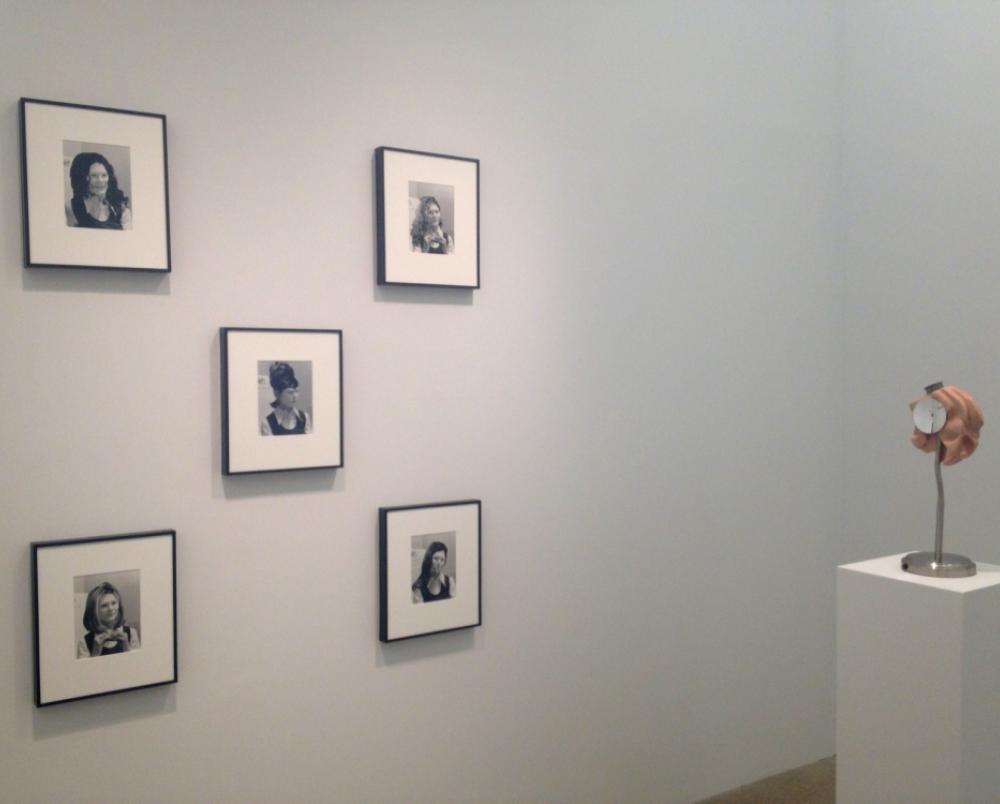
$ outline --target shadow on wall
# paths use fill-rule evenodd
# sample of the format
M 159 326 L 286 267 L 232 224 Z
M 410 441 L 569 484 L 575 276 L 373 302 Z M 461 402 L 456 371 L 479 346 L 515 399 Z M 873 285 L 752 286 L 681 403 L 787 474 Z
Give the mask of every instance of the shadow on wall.
M 103 293 L 115 295 L 123 294 L 170 295 L 170 274 L 92 268 L 81 269 L 73 268 L 22 268 L 22 290 L 32 292 Z
M 152 717 L 159 717 L 176 711 L 176 684 L 130 691 L 126 694 L 113 694 L 74 702 L 67 705 L 58 705 L 33 709 L 33 735 L 35 740 L 43 740 L 81 732 L 100 730 L 110 725 Z
M 475 649 L 477 633 L 482 629 L 462 629 L 451 632 L 438 633 L 424 637 L 419 637 L 388 643 L 377 642 L 375 661 L 377 667 L 394 666 Z

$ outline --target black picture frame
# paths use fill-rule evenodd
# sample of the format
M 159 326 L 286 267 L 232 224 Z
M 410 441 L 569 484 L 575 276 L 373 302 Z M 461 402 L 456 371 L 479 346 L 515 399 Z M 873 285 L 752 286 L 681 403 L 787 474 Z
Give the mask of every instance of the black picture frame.
M 23 262 L 25 268 L 66 268 L 168 273 L 172 270 L 170 243 L 169 194 L 166 119 L 164 114 L 22 97 L 19 103 L 20 154 L 23 231 Z M 104 186 L 112 185 L 103 205 L 107 219 L 101 220 L 88 214 L 84 196 L 73 185 L 88 181 L 85 176 L 74 182 L 76 159 L 86 154 L 99 156 L 111 177 Z M 115 189 L 121 193 L 113 202 L 109 197 Z
M 222 474 L 226 476 L 274 472 L 340 468 L 344 465 L 343 332 L 338 329 L 223 327 L 219 329 L 221 383 Z M 294 407 L 286 410 L 291 428 L 282 428 L 278 418 L 276 387 L 294 388 L 297 396 Z M 271 371 L 276 365 L 283 373 L 276 381 Z M 256 375 L 256 385 L 248 385 Z
M 34 696 L 36 708 L 178 682 L 176 550 L 176 530 L 166 529 L 123 534 L 33 542 L 31 548 L 34 675 Z M 122 623 L 131 648 L 111 638 L 98 647 L 98 655 L 90 655 L 83 647 L 89 643 L 79 635 L 84 630 L 89 597 L 99 590 L 94 586 L 84 607 L 84 623 L 80 623 L 81 593 L 97 580 L 109 584 L 113 578 L 118 582 L 111 584 L 124 618 Z M 104 650 L 107 644 L 118 650 Z
M 375 171 L 377 276 L 379 285 L 420 286 L 472 289 L 480 288 L 480 161 L 474 158 L 384 146 L 379 146 L 374 153 Z M 440 224 L 432 231 L 427 224 L 423 237 L 414 234 L 414 220 L 427 218 L 422 213 L 424 199 L 435 199 Z
M 379 508 L 379 640 L 385 643 L 476 627 L 482 625 L 482 502 L 477 499 Z M 434 557 L 442 554 L 445 562 L 437 576 L 438 590 L 436 595 L 424 575 Z

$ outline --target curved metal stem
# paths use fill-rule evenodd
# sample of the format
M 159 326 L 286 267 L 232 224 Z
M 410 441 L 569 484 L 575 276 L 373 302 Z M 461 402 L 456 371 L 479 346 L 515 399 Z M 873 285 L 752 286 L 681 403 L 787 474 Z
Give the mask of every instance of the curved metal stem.
M 937 503 L 934 560 L 939 564 L 943 562 L 943 530 L 944 508 L 944 491 L 941 464 L 942 450 L 943 446 L 940 440 L 940 436 L 937 436 L 937 447 L 935 451 L 935 475 L 937 487 Z

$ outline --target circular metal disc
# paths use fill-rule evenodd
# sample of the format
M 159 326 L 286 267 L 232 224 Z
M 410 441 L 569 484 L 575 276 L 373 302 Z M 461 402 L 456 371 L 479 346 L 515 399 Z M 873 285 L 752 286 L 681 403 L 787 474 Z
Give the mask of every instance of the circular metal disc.
M 974 561 L 967 557 L 961 555 L 949 553 L 943 553 L 940 562 L 936 561 L 934 552 L 916 552 L 904 556 L 901 560 L 901 568 L 908 572 L 929 577 L 950 578 L 970 577 L 976 575 L 977 567 Z
M 945 425 L 947 418 L 947 414 L 943 405 L 940 401 L 931 397 L 925 397 L 918 402 L 913 410 L 913 419 L 915 427 L 920 431 L 926 434 L 938 433 Z

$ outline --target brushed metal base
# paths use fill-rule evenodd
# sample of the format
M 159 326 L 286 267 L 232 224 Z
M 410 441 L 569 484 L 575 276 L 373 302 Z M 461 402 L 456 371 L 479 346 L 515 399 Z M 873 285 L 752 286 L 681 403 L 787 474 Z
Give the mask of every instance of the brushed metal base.
M 957 578 L 974 576 L 977 571 L 976 564 L 970 559 L 961 555 L 949 553 L 943 553 L 941 562 L 935 561 L 935 553 L 931 551 L 922 551 L 908 554 L 901 559 L 902 570 L 924 576 L 943 578 Z

